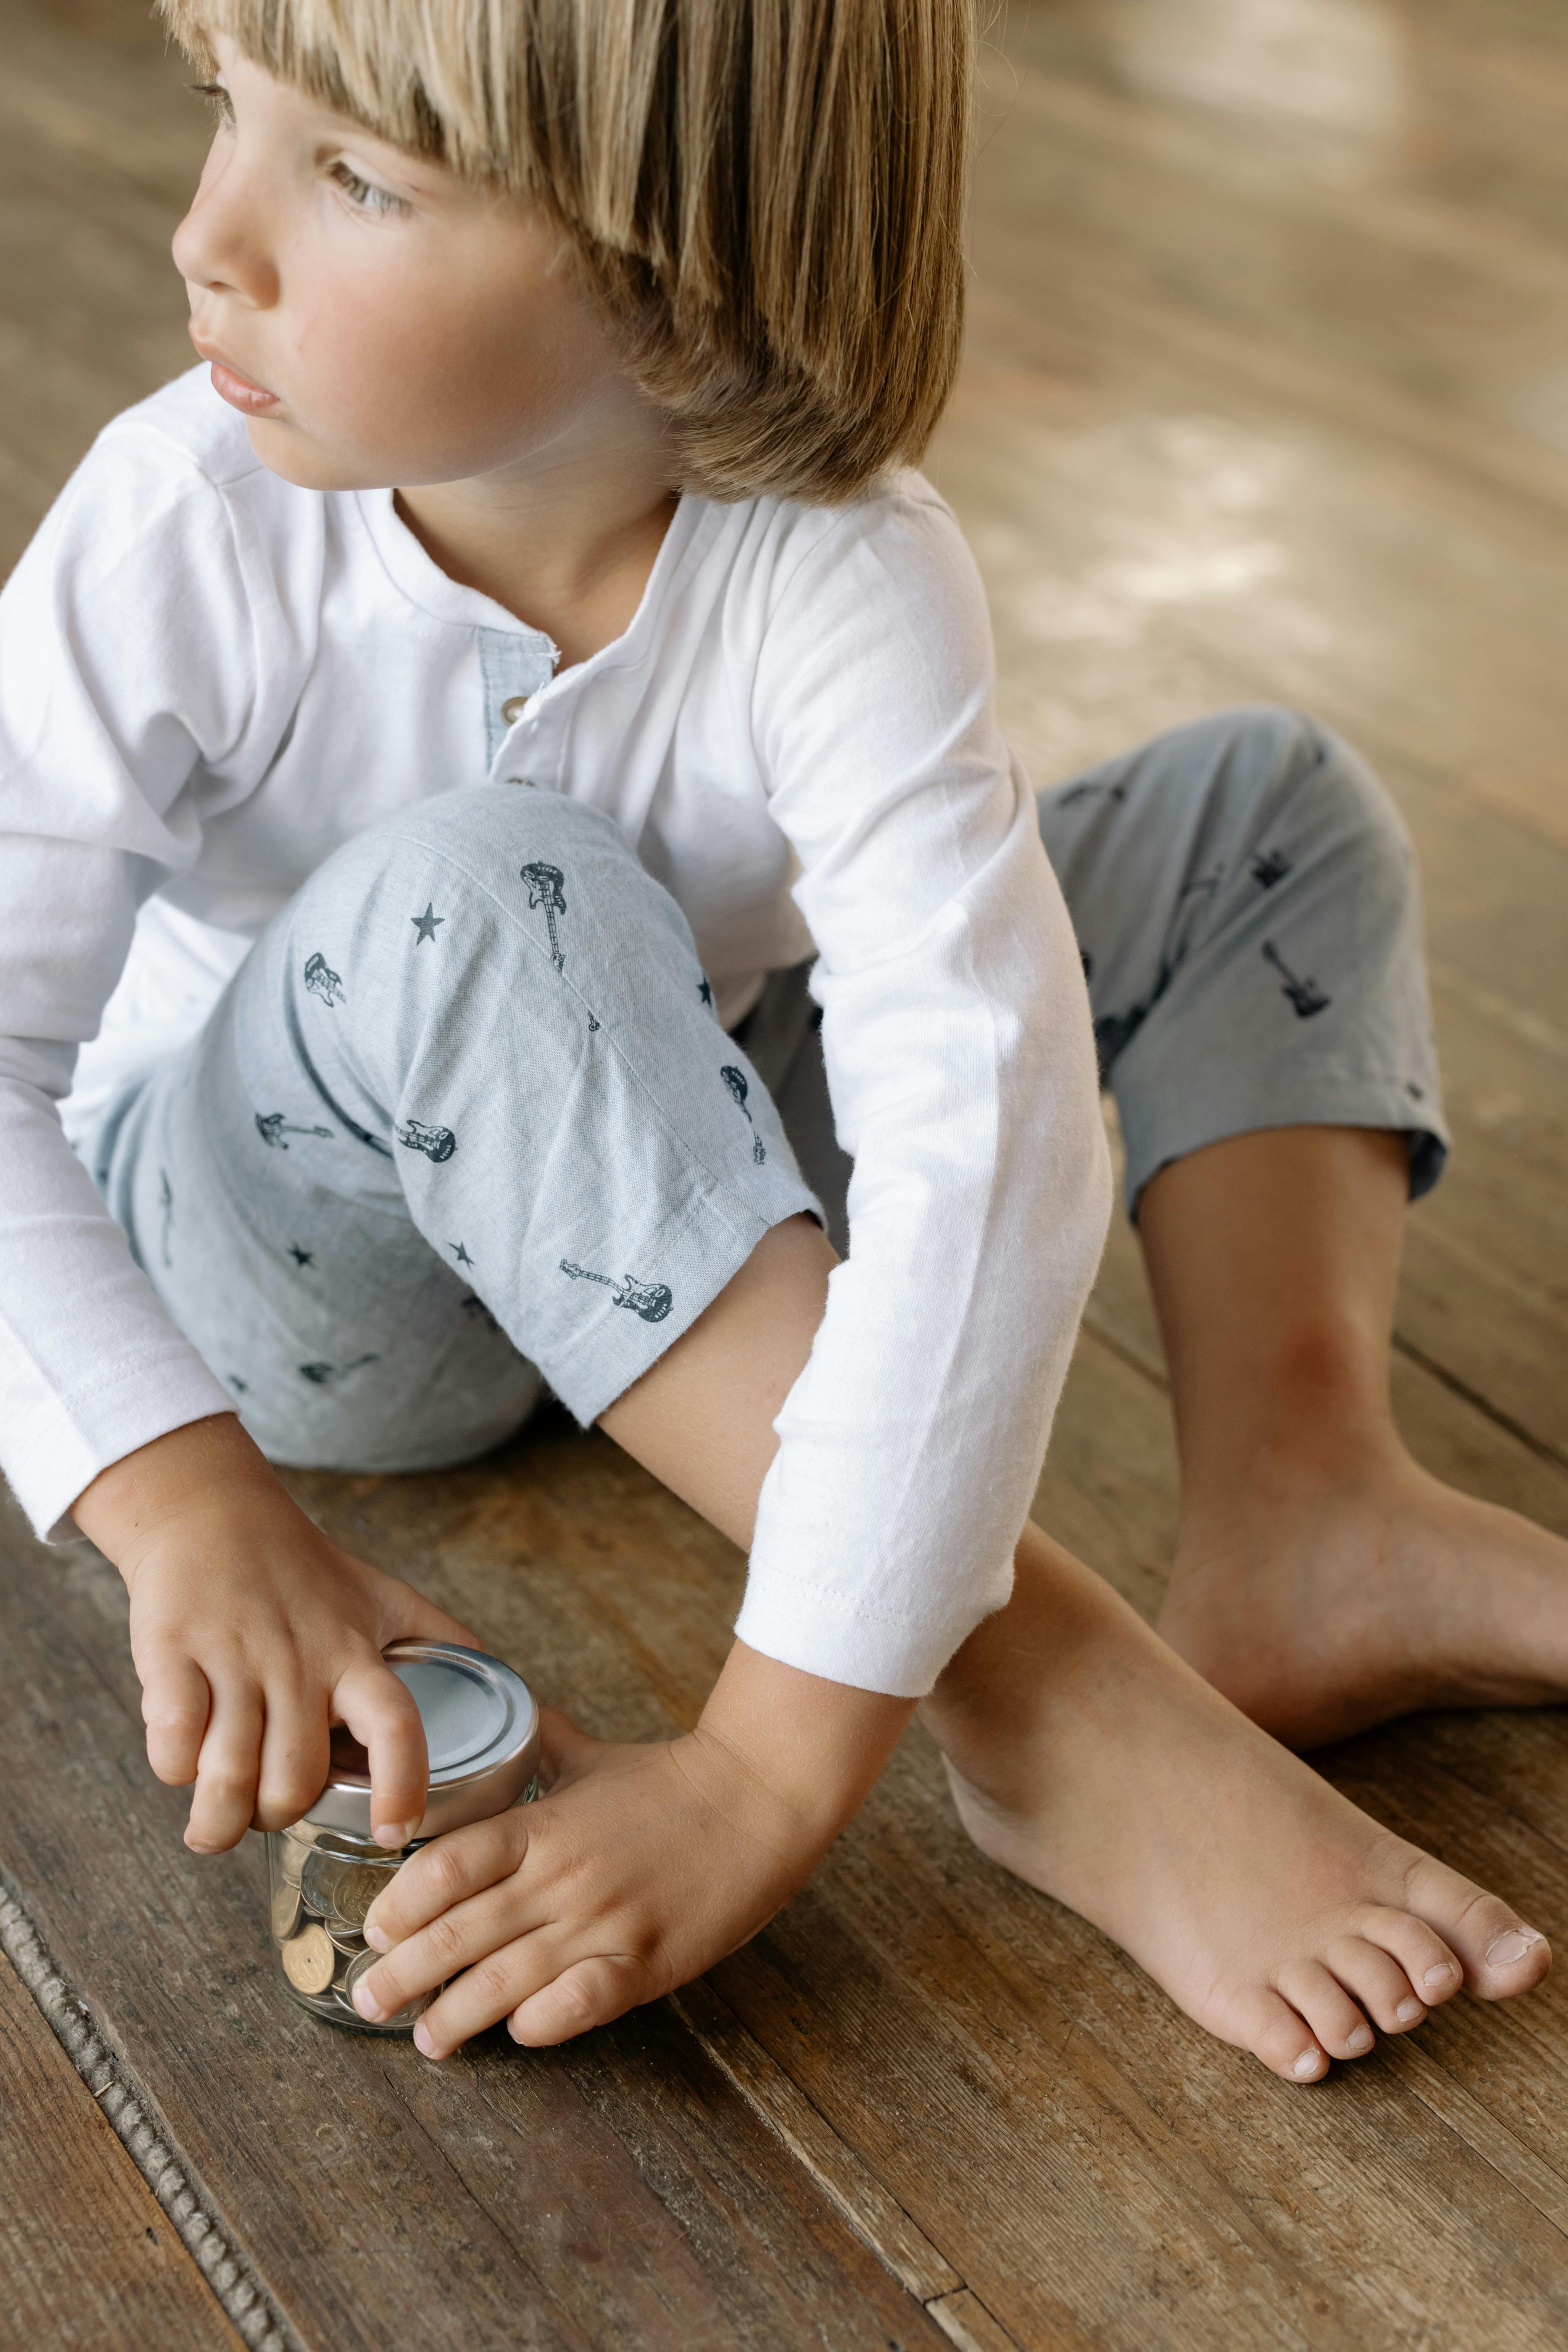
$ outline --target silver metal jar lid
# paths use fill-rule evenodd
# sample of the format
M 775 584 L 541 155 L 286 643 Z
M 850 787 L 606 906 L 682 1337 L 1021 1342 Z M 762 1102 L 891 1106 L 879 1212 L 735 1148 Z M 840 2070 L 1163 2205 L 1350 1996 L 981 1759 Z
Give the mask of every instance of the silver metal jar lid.
M 417 1704 L 428 1748 L 429 1786 L 426 1812 L 414 1836 L 426 1839 L 506 1810 L 521 1798 L 538 1770 L 540 1717 L 531 1692 L 517 1674 L 494 1657 L 465 1646 L 411 1639 L 390 1645 L 383 1654 Z M 302 1818 L 312 1824 L 367 1841 L 371 1838 L 371 1780 L 364 1749 L 342 1730 L 333 1735 L 331 1768 L 326 1787 Z

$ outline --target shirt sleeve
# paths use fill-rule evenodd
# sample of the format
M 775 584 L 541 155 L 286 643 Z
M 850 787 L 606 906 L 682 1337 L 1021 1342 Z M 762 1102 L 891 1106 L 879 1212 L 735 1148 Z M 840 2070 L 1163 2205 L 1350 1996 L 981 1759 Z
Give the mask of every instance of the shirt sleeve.
M 804 557 L 779 590 L 757 670 L 752 726 L 775 816 L 800 862 L 795 896 L 819 953 L 814 979 L 838 1139 L 853 1157 L 847 1259 L 831 1276 L 828 1306 L 808 1362 L 774 1423 L 781 1446 L 763 1488 L 738 1635 L 762 1652 L 821 1676 L 893 1695 L 922 1696 L 971 1630 L 1008 1598 L 1013 1561 L 1106 1228 L 1111 1192 L 1086 990 L 1067 910 L 1042 848 L 1029 782 L 1001 737 L 994 711 L 994 660 L 982 585 L 951 514 L 918 480 L 907 492 L 851 511 Z
M 195 863 L 201 838 L 194 777 L 229 758 L 254 719 L 255 615 L 226 500 L 193 461 L 152 433 L 110 427 L 73 478 L 0 595 L 0 1134 L 5 1175 L 0 1192 L 0 1464 L 40 1534 L 70 1536 L 69 1504 L 107 1464 L 185 1422 L 232 1407 L 232 1401 L 166 1315 L 62 1131 L 58 1107 L 69 1089 L 79 1045 L 92 1036 L 125 961 L 139 902 Z

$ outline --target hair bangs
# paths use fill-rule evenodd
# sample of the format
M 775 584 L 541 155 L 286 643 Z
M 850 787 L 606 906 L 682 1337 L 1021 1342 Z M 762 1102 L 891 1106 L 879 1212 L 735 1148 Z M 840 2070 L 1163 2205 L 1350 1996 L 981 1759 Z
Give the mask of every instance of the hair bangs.
M 956 368 L 962 328 L 975 0 L 160 0 L 163 14 L 185 51 L 210 71 L 212 37 L 222 34 L 258 65 L 399 147 L 542 205 L 566 231 L 590 290 L 622 337 L 630 373 L 672 418 L 687 487 L 726 499 L 773 492 L 824 503 L 849 498 L 896 462 L 918 460 L 945 403 Z

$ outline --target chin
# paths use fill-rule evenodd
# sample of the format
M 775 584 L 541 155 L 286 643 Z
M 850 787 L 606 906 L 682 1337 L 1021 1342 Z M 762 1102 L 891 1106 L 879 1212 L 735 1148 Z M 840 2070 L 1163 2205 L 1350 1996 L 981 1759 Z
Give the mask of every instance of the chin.
M 247 418 L 246 431 L 255 456 L 268 470 L 297 487 L 321 491 L 378 488 L 391 486 L 395 478 L 392 471 L 382 472 L 321 443 L 294 425 L 276 418 Z

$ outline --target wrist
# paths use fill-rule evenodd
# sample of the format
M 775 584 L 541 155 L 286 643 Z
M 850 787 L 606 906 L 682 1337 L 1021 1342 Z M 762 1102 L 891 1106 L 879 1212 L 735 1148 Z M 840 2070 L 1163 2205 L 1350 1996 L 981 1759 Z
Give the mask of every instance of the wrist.
M 824 1849 L 853 1816 L 879 1777 L 914 1711 L 915 1702 L 826 1680 L 764 1655 L 736 1641 L 692 1738 L 720 1769 L 733 1768 L 758 1813 L 763 1834 L 775 1833 Z
M 108 1465 L 78 1497 L 71 1510 L 78 1528 L 115 1564 L 128 1583 L 147 1544 L 163 1526 L 217 1498 L 228 1500 L 248 1489 L 258 1496 L 282 1496 L 284 1492 L 272 1469 L 234 1414 L 220 1414 L 179 1427 Z

